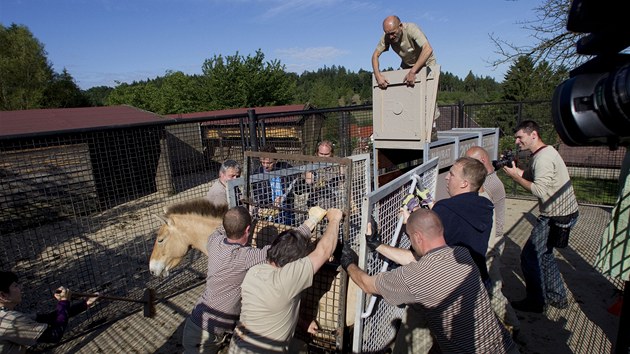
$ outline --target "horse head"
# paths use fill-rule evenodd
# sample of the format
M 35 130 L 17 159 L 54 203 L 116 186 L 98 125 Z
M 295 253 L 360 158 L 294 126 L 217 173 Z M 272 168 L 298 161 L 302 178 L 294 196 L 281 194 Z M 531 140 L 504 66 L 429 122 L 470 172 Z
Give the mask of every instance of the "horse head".
M 170 270 L 177 266 L 181 261 L 183 257 L 187 254 L 190 245 L 182 236 L 182 231 L 178 229 L 177 224 L 171 217 L 163 218 L 154 214 L 162 223 L 157 232 L 157 236 L 150 259 L 149 268 L 152 275 L 157 276 L 168 276 Z
M 177 266 L 185 256 L 190 248 L 195 248 L 207 255 L 206 247 L 208 236 L 214 232 L 217 227 L 221 225 L 223 216 L 227 210 L 227 206 L 216 206 L 204 199 L 197 199 L 165 208 L 165 217 L 152 214 L 162 222 L 158 230 L 152 253 L 150 258 L 149 267 L 151 274 L 155 276 L 168 276 L 171 269 Z

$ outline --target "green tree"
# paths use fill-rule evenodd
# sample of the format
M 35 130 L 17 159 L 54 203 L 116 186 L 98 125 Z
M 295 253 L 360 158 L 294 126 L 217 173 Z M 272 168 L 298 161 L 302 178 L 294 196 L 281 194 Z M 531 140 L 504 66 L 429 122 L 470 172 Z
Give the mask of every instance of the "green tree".
M 107 105 L 120 105 L 124 104 L 133 106 L 138 108 L 157 113 L 153 110 L 155 106 L 153 101 L 158 95 L 156 87 L 148 82 L 134 82 L 130 84 L 121 83 L 117 86 L 114 89 L 107 98 Z
M 38 108 L 42 107 L 42 102 L 46 88 L 53 78 L 53 71 L 49 63 L 42 43 L 36 39 L 26 26 L 13 24 L 7 28 L 0 24 L 0 71 L 0 110 L 21 110 Z
M 510 101 L 521 101 L 532 100 L 536 96 L 534 84 L 535 82 L 535 70 L 533 60 L 527 56 L 522 56 L 517 59 L 510 67 L 506 73 L 503 85 L 503 99 Z
M 457 76 L 449 72 L 444 72 L 440 74 L 439 83 L 439 92 L 450 92 L 463 91 L 463 83 L 461 79 Z
M 460 101 L 472 103 L 478 103 L 491 102 L 499 100 L 501 96 L 500 94 L 501 90 L 500 84 L 490 77 L 476 77 L 471 70 L 463 80 L 448 72 L 440 73 L 440 85 L 438 93 L 438 104 L 446 105 L 447 104 L 456 104 Z
M 216 55 L 212 58 L 205 61 L 202 67 L 202 71 L 206 78 L 205 85 L 210 102 L 211 109 L 217 109 L 280 105 L 291 103 L 293 99 L 293 93 L 295 89 L 295 82 L 292 76 L 285 73 L 285 67 L 277 60 L 265 62 L 263 53 L 259 48 L 254 56 L 243 57 L 237 53 L 231 56 Z
M 61 74 L 54 73 L 51 81 L 47 84 L 43 94 L 41 108 L 61 108 L 84 107 L 90 106 L 90 102 L 88 98 L 80 89 L 76 84 L 73 78 L 64 67 Z
M 107 86 L 96 86 L 98 87 L 93 87 L 83 92 L 90 102 L 90 106 L 105 106 L 109 95 L 114 89 L 114 88 Z
M 545 100 L 551 100 L 555 87 L 565 79 L 567 75 L 567 70 L 561 67 L 555 70 L 544 60 L 535 66 L 533 61 L 530 57 L 522 56 L 517 59 L 510 67 L 507 72 L 503 84 L 503 98 L 508 101 L 522 101 Z
M 125 104 L 160 114 L 188 113 L 193 112 L 205 111 L 210 109 L 210 105 L 204 93 L 204 77 L 187 75 L 180 71 L 176 72 L 169 71 L 162 77 L 158 77 L 154 79 L 128 84 L 124 83 L 117 86 L 108 96 L 106 102 L 109 105 L 116 105 Z
M 334 66 L 321 68 L 316 71 L 302 73 L 297 80 L 296 100 L 300 102 L 307 102 L 317 107 L 332 107 L 362 104 L 371 101 L 372 97 L 372 73 L 367 71 L 361 70 L 357 73 L 349 71 L 343 66 Z

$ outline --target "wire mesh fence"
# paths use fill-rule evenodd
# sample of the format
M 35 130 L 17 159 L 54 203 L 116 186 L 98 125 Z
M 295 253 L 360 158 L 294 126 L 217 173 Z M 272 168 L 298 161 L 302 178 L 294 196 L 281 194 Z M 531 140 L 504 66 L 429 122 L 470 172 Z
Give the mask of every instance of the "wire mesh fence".
M 270 144 L 288 161 L 287 155 L 313 155 L 320 140 L 331 140 L 336 157 L 352 156 L 352 183 L 344 187 L 333 180 L 321 192 L 317 187 L 294 184 L 294 193 L 287 194 L 285 202 L 306 207 L 315 202 L 324 205 L 343 205 L 348 212 L 348 235 L 352 243 L 360 231 L 362 199 L 372 182 L 370 158 L 354 159 L 357 154 L 372 153 L 372 106 L 357 106 L 331 109 L 259 114 L 239 114 L 227 116 L 206 115 L 141 125 L 98 127 L 88 129 L 7 136 L 0 135 L 0 267 L 17 272 L 25 286 L 22 308 L 25 312 L 42 312 L 51 309 L 52 293 L 60 284 L 82 292 L 98 292 L 138 299 L 147 287 L 155 288 L 159 298 L 166 297 L 200 283 L 205 279 L 205 256 L 197 250 L 190 251 L 166 279 L 151 276 L 148 265 L 157 230 L 164 224 L 153 215 L 163 215 L 165 207 L 205 196 L 211 184 L 217 178 L 221 163 L 229 158 L 245 164 L 245 153 Z M 616 151 L 591 147 L 575 148 L 559 145 L 558 149 L 569 167 L 579 201 L 611 205 L 616 198 L 618 187 L 617 178 L 625 148 Z M 525 104 L 519 109 L 518 104 L 441 106 L 439 129 L 480 126 L 501 128 L 506 142 L 511 140 L 511 129 L 521 119 L 534 118 L 544 127 L 546 143 L 553 132 L 548 102 Z M 95 307 L 71 320 L 68 338 L 140 309 L 140 304 L 102 301 Z M 329 161 L 294 158 L 300 167 L 315 163 L 315 178 L 338 174 L 342 164 L 328 165 Z M 304 209 L 289 210 L 287 224 L 293 226 L 305 217 Z M 526 194 L 507 181 L 506 188 L 511 195 Z M 248 170 L 254 172 L 256 162 Z M 291 210 L 294 220 L 289 223 Z
M 387 184 L 375 190 L 366 196 L 363 209 L 362 222 L 366 226 L 371 216 L 377 222 L 383 243 L 402 248 L 410 248 L 411 244 L 409 238 L 402 230 L 403 222 L 400 209 L 406 196 L 416 193 L 416 189 L 422 192 L 427 191 L 435 196 L 438 172 L 438 159 L 435 158 L 415 168 Z M 353 343 L 353 352 L 368 352 L 373 353 L 386 351 L 394 341 L 405 308 L 389 305 L 379 297 L 366 295 L 359 290 L 355 320 Z M 370 275 L 389 270 L 396 265 L 375 253 L 368 253 L 364 245 L 360 250 L 354 246 L 362 256 L 358 265 Z
M 325 209 L 336 208 L 341 209 L 345 216 L 338 241 L 351 240 L 357 244 L 360 230 L 361 200 L 371 190 L 370 167 L 370 159 L 368 154 L 356 155 L 349 158 L 320 157 L 259 152 L 245 152 L 244 176 L 228 182 L 229 198 L 230 206 L 245 205 L 251 210 L 255 225 L 251 243 L 258 248 L 270 244 L 280 232 L 301 225 L 308 217 L 308 210 L 315 205 Z M 299 327 L 295 334 L 309 345 L 310 350 L 316 351 L 333 352 L 342 351 L 345 341 L 347 277 L 339 268 L 338 260 L 334 257 L 314 276 L 313 285 L 302 294 L 300 314 L 302 320 L 316 320 L 320 329 L 316 335 L 310 336 Z M 315 242 L 323 233 L 327 225 L 325 220 L 314 229 L 311 240 Z

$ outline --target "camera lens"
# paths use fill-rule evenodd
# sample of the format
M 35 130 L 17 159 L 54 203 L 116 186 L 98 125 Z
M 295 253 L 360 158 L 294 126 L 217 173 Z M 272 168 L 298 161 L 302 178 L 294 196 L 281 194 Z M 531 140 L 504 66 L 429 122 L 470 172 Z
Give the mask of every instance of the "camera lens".
M 600 113 L 606 117 L 618 117 L 623 119 L 615 120 L 611 123 L 619 122 L 619 125 L 613 123 L 613 128 L 616 126 L 621 129 L 625 124 L 626 128 L 630 122 L 630 65 L 626 65 L 616 72 L 604 78 L 596 85 L 595 92 L 596 107 L 601 107 Z
M 621 144 L 627 146 L 630 142 L 630 65 L 626 64 L 617 70 L 607 73 L 599 73 L 578 75 L 566 81 L 557 87 L 554 93 L 552 104 L 552 112 L 555 126 L 558 133 L 565 143 L 572 146 L 587 145 L 606 145 L 615 146 Z

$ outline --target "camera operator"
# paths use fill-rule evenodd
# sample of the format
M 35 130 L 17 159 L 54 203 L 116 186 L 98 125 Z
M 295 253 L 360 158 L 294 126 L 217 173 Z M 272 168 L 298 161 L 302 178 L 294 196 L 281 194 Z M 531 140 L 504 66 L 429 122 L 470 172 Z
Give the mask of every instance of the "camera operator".
M 503 168 L 504 172 L 524 188 L 532 193 L 538 200 L 540 214 L 521 253 L 521 266 L 526 285 L 526 297 L 522 300 L 512 302 L 512 307 L 520 311 L 542 313 L 546 304 L 563 309 L 568 305 L 565 286 L 556 263 L 553 248 L 567 246 L 556 243 L 559 237 L 567 241 L 569 232 L 577 220 L 578 214 L 578 207 L 566 165 L 557 151 L 543 142 L 538 124 L 533 121 L 523 121 L 517 126 L 515 135 L 516 143 L 521 150 L 530 150 L 532 158 L 529 167 L 524 171 L 515 166 Z

